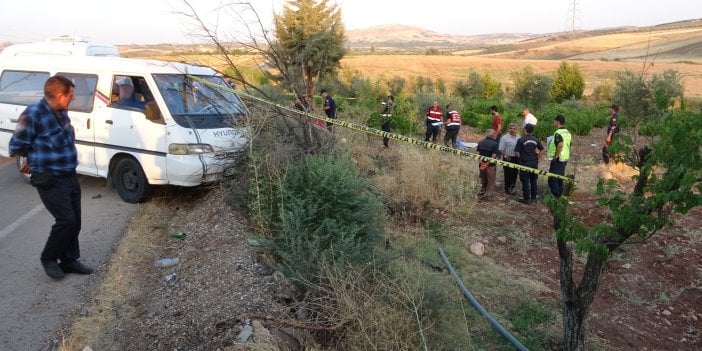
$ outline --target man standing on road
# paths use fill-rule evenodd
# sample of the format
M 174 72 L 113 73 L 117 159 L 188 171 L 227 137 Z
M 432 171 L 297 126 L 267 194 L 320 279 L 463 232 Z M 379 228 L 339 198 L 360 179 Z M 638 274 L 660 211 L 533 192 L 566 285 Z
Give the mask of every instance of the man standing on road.
M 516 164 L 520 164 L 519 158 L 515 153 L 515 148 L 519 139 L 519 135 L 517 133 L 517 126 L 514 122 L 509 125 L 508 133 L 501 138 L 499 142 L 499 150 L 504 160 L 510 163 Z M 517 178 L 519 173 L 518 169 L 505 166 L 503 167 L 504 177 L 504 188 L 506 194 L 514 194 Z
M 78 261 L 80 254 L 78 237 L 81 227 L 81 191 L 76 171 L 77 163 L 77 153 L 75 145 L 75 133 L 67 113 L 68 107 L 73 98 L 74 84 L 68 79 L 59 75 L 48 78 L 44 86 L 44 98 L 35 104 L 28 106 L 20 116 L 18 124 L 9 144 L 10 155 L 26 157 L 20 171 L 24 173 L 32 173 L 30 180 L 31 184 L 36 187 L 42 203 L 55 219 L 55 223 L 52 227 L 47 241 L 40 257 L 42 265 L 47 275 L 55 279 L 63 278 L 65 273 L 91 274 L 94 270 Z
M 544 147 L 539 139 L 533 136 L 534 129 L 534 125 L 530 124 L 526 124 L 524 128 L 525 135 L 519 139 L 515 148 L 515 152 L 522 165 L 531 168 L 538 169 L 539 156 L 543 153 Z M 517 201 L 524 204 L 529 204 L 535 202 L 538 194 L 537 189 L 538 174 L 526 171 L 520 171 L 519 175 L 522 186 L 522 192 L 523 198 Z
M 443 112 L 441 108 L 438 104 L 438 100 L 434 100 L 432 106 L 428 110 L 426 114 L 426 124 L 425 141 L 427 142 L 431 139 L 432 143 L 436 143 L 440 132 L 440 126 L 442 122 L 443 116 Z
M 552 143 L 550 143 L 546 154 L 551 158 L 549 172 L 563 176 L 565 176 L 565 169 L 570 156 L 571 138 L 571 133 L 565 128 L 566 118 L 562 115 L 557 115 L 554 120 L 554 124 L 557 129 L 554 134 Z M 548 179 L 549 187 L 553 196 L 559 198 L 563 195 L 564 187 L 564 181 L 561 179 L 550 177 Z
M 619 115 L 618 113 L 619 109 L 618 105 L 614 104 L 610 106 L 610 116 L 608 125 L 607 129 L 607 133 L 602 149 L 602 154 L 603 160 L 605 164 L 609 164 L 610 158 L 608 151 L 608 148 L 611 144 L 615 135 L 619 133 L 619 122 L 618 124 Z
M 336 110 L 336 105 L 335 101 L 331 95 L 330 95 L 326 89 L 321 89 L 320 94 L 324 100 L 323 109 L 328 118 L 333 119 L 337 119 Z M 331 130 L 333 125 L 332 123 L 327 122 L 327 129 Z

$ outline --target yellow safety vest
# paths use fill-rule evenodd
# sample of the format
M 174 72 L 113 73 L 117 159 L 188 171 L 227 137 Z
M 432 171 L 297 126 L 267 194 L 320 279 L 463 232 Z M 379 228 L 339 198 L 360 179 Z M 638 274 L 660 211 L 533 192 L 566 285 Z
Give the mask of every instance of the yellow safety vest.
M 563 142 L 563 146 L 560 154 L 559 161 L 568 161 L 570 156 L 570 152 L 571 140 L 572 138 L 570 133 L 566 128 L 562 128 L 555 131 L 553 141 L 548 145 L 547 156 L 548 159 L 553 159 L 555 155 L 557 147 L 555 140 L 555 134 L 561 135 Z

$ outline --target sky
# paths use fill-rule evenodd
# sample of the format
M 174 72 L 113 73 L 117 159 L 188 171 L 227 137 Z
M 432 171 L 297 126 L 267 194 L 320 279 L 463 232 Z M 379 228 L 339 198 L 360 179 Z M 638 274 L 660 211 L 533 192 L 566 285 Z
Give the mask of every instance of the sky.
M 330 0 L 340 7 L 344 24 L 347 30 L 360 29 L 383 25 L 400 24 L 415 26 L 443 34 L 462 35 L 473 35 L 497 33 L 550 33 L 568 30 L 575 24 L 575 28 L 585 30 L 623 26 L 645 26 L 690 19 L 702 18 L 702 0 L 576 0 L 577 5 L 573 11 L 574 0 L 431 0 L 427 1 L 397 0 Z M 18 42 L 41 41 L 56 35 L 73 35 L 89 40 L 118 45 L 172 43 L 184 44 L 210 42 L 197 35 L 201 32 L 192 20 L 192 16 L 183 16 L 183 12 L 192 13 L 183 0 L 122 0 L 104 3 L 84 0 L 57 1 L 53 0 L 1 0 L 0 5 L 0 42 Z M 244 1 L 238 0 L 188 0 L 211 29 L 216 28 L 219 40 L 237 38 L 244 33 L 244 23 L 253 23 L 253 12 L 228 7 L 223 11 L 215 11 L 221 5 Z M 250 0 L 264 27 L 271 30 L 272 14 L 281 12 L 285 0 Z

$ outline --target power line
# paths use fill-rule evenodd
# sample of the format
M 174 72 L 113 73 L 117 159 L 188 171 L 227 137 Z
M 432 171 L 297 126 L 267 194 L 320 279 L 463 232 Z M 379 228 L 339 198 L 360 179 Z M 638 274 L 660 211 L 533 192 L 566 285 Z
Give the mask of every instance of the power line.
M 569 6 L 566 20 L 565 31 L 575 31 L 580 29 L 582 24 L 580 8 L 579 5 L 578 0 L 569 0 Z

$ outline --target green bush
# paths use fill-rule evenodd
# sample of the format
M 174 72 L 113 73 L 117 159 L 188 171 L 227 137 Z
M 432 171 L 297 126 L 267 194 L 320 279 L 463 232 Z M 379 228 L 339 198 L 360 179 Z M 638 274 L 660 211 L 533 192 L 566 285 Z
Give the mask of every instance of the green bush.
M 555 102 L 561 103 L 569 99 L 581 100 L 585 87 L 585 82 L 579 67 L 576 63 L 569 64 L 563 60 L 555 74 L 553 82 L 549 93 Z
M 536 74 L 531 66 L 526 66 L 520 71 L 515 71 L 511 73 L 511 75 L 513 82 L 513 90 L 512 94 L 514 101 L 526 106 L 533 106 L 538 107 L 548 102 L 550 89 L 552 84 L 552 80 L 550 76 L 540 74 Z
M 384 211 L 380 200 L 367 192 L 368 184 L 362 177 L 347 155 L 315 155 L 288 166 L 282 183 L 280 202 L 277 206 L 280 214 L 277 232 L 273 236 L 272 244 L 273 252 L 283 271 L 289 276 L 308 280 L 314 280 L 319 277 L 320 267 L 324 264 L 364 263 L 370 259 L 373 247 L 382 239 L 382 229 L 384 222 Z

